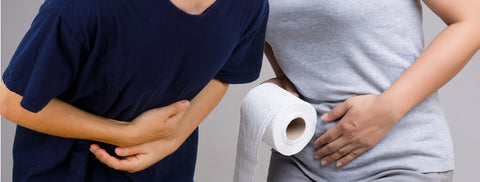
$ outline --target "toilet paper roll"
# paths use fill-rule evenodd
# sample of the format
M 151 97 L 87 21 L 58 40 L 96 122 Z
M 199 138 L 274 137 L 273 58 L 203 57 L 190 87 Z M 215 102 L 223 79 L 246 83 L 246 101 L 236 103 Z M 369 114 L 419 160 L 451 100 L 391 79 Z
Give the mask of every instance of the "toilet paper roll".
M 308 103 L 296 97 L 287 91 L 272 83 L 265 83 L 253 89 L 247 94 L 242 103 L 240 127 L 237 146 L 237 151 L 234 175 L 234 182 L 250 182 L 252 178 L 257 165 L 257 157 L 259 142 L 261 140 L 280 153 L 284 155 L 292 155 L 297 153 L 303 149 L 313 136 L 315 129 L 317 118 L 315 109 Z

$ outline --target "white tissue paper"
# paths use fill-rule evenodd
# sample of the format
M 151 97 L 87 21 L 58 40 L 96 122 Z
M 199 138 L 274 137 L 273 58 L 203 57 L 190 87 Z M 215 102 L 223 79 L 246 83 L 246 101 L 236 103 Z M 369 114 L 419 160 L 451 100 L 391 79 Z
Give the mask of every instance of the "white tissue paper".
M 242 103 L 240 127 L 238 139 L 236 161 L 234 175 L 234 182 L 251 182 L 257 165 L 257 156 L 260 139 L 268 145 L 280 153 L 287 156 L 295 154 L 301 151 L 307 144 L 313 136 L 315 129 L 317 119 L 316 110 L 308 103 L 298 98 L 287 91 L 272 83 L 265 83 L 253 89 L 247 94 Z

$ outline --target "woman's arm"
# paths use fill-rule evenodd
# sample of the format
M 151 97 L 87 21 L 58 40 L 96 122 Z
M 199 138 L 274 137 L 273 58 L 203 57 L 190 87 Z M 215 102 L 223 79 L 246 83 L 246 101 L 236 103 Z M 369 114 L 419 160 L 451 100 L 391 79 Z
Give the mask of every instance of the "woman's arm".
M 142 114 L 131 122 L 126 122 L 105 118 L 86 112 L 75 107 L 58 99 L 54 99 L 49 102 L 47 106 L 37 113 L 33 113 L 24 109 L 20 106 L 21 96 L 9 90 L 2 82 L 0 85 L 0 114 L 7 119 L 19 125 L 39 132 L 51 135 L 69 138 L 84 139 L 102 142 L 120 146 L 131 146 L 166 137 L 170 135 L 175 125 L 180 121 L 185 109 L 189 106 L 189 101 L 181 101 L 165 107 L 150 110 Z
M 297 89 L 284 73 L 281 69 L 274 55 L 272 48 L 268 42 L 265 42 L 265 46 L 264 51 L 265 55 L 269 61 L 276 76 L 275 78 L 271 78 L 263 83 L 267 83 L 267 82 L 276 84 L 282 88 L 288 91 L 294 95 L 298 97 L 299 97 Z
M 228 84 L 222 83 L 221 81 L 214 79 L 207 85 L 201 91 L 191 102 L 190 107 L 185 112 L 183 117 L 174 130 L 172 135 L 166 138 L 130 147 L 122 148 L 117 148 L 115 151 L 117 155 L 125 157 L 121 159 L 116 158 L 110 155 L 103 149 L 102 149 L 97 145 L 92 145 L 90 149 L 96 156 L 101 161 L 112 168 L 130 172 L 136 172 L 144 169 L 154 164 L 174 152 L 178 148 L 217 105 L 228 89 Z
M 280 77 L 285 76 L 284 72 L 283 72 L 278 64 L 274 55 L 274 54 L 273 50 L 271 46 L 268 42 L 265 42 L 265 44 L 264 51 L 265 55 L 269 61 L 272 68 L 276 76 L 276 77 Z
M 430 44 L 418 58 L 388 89 L 378 96 L 370 95 L 354 97 L 336 107 L 321 118 L 327 122 L 343 117 L 336 126 L 330 129 L 314 143 L 317 147 L 324 146 L 316 152 L 316 158 L 322 158 L 322 166 L 338 160 L 337 166 L 341 166 L 349 162 L 378 143 L 401 117 L 431 94 L 440 88 L 456 75 L 467 63 L 480 47 L 480 1 L 472 0 L 460 0 L 456 1 L 442 0 L 424 0 L 425 4 L 431 8 L 448 26 Z
M 382 94 L 392 103 L 397 105 L 397 112 L 402 115 L 422 101 L 449 81 L 463 68 L 478 50 L 480 47 L 480 1 L 474 0 L 462 0 L 458 1 L 440 0 L 424 0 L 425 4 L 443 20 L 449 26 L 439 34 L 430 44 L 411 67 L 388 89 Z

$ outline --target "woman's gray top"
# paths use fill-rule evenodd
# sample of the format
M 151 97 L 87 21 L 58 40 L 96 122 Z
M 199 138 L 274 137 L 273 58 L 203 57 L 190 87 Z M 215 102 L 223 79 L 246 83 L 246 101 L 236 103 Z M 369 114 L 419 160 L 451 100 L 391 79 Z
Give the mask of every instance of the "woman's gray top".
M 415 107 L 402 118 L 376 146 L 361 155 L 345 166 L 337 168 L 334 163 L 327 166 L 321 166 L 320 160 L 315 160 L 313 142 L 336 122 L 328 123 L 321 121 L 320 116 L 348 98 L 365 94 L 380 94 L 386 89 L 409 67 L 423 51 L 423 43 L 421 3 L 417 0 L 342 0 L 338 1 L 326 0 L 270 0 L 270 13 L 267 31 L 267 41 L 272 47 L 276 58 L 281 68 L 297 88 L 302 98 L 312 104 L 316 109 L 319 115 L 316 132 L 308 146 L 301 152 L 293 157 L 302 170 L 311 178 L 317 181 L 358 181 L 369 180 L 378 173 L 390 170 L 410 170 L 422 172 L 440 172 L 454 169 L 453 147 L 449 130 L 436 93 Z

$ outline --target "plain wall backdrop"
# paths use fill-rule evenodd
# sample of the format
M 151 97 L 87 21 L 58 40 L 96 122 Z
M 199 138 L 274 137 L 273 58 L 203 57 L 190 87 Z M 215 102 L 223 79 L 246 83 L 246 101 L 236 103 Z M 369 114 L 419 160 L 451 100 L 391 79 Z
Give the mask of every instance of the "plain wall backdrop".
M 477 177 L 476 173 L 480 162 L 478 155 L 480 151 L 480 135 L 478 131 L 480 124 L 478 116 L 480 99 L 480 56 L 477 54 L 460 74 L 440 90 L 441 99 L 453 137 L 455 149 L 456 165 L 454 173 L 454 182 L 476 181 Z M 200 126 L 200 139 L 195 181 L 202 182 L 225 182 L 232 181 L 239 121 L 239 112 L 241 100 L 249 90 L 263 81 L 274 76 L 268 61 L 264 60 L 261 76 L 256 82 L 242 85 L 231 85 L 226 95 L 217 107 Z M 2 74 L 21 39 L 29 27 L 43 0 L 1 0 L 1 52 Z M 12 147 L 15 128 L 15 124 L 2 118 L 1 129 L 1 182 L 10 182 L 12 169 Z M 426 46 L 445 26 L 442 21 L 432 13 L 429 9 L 424 7 L 424 29 Z M 261 144 L 259 154 L 259 165 L 255 173 L 254 182 L 261 182 L 266 181 L 267 172 L 270 154 L 269 149 L 266 145 Z

